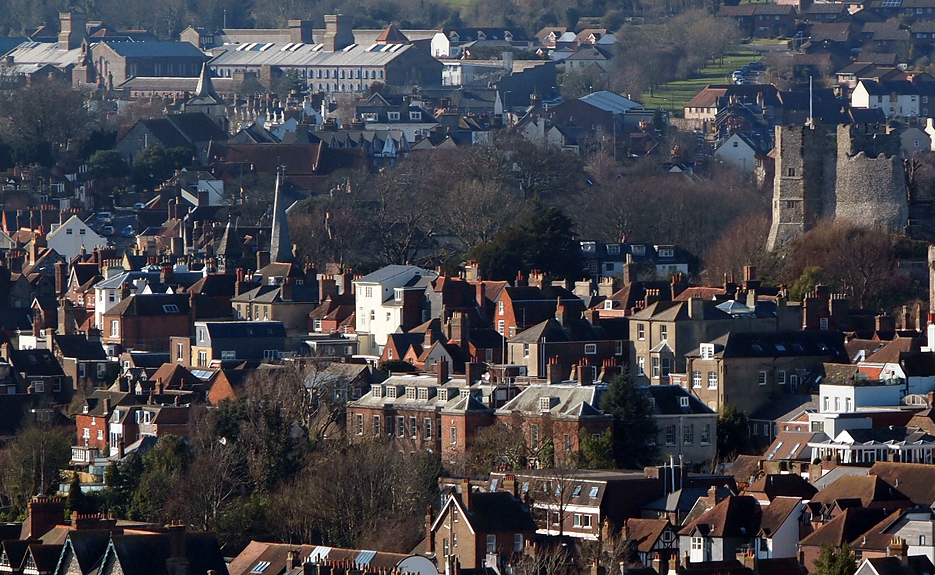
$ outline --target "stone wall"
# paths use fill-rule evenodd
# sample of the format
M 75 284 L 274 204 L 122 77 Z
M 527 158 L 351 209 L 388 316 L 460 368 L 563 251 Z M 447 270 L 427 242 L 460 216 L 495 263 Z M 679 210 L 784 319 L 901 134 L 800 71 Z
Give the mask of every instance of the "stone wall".
M 835 188 L 836 204 L 834 215 L 836 220 L 849 222 L 860 227 L 880 227 L 894 231 L 902 231 L 907 224 L 909 215 L 903 162 L 897 155 L 869 157 L 863 151 L 854 156 L 839 155 L 837 161 L 837 180 Z

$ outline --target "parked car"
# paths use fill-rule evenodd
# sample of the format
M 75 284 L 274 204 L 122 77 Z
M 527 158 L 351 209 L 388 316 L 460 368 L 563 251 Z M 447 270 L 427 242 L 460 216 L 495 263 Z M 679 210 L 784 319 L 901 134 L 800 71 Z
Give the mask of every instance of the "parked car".
M 133 205 L 133 211 L 137 211 L 141 210 L 145 208 L 145 203 L 141 202 L 138 202 Z
M 113 235 L 115 231 L 113 226 L 109 225 L 104 225 L 101 232 L 104 236 L 111 236 Z
M 107 211 L 101 211 L 96 214 L 96 221 L 106 224 L 111 222 L 113 218 L 112 212 Z
M 134 227 L 130 224 L 128 224 L 122 231 L 121 233 L 122 237 L 132 237 L 136 234 L 135 233 Z

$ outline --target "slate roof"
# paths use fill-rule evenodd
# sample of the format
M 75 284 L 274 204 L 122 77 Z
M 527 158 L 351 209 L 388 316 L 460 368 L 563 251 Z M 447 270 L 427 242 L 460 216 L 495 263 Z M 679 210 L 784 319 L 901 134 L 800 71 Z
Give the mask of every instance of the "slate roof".
M 394 44 L 377 45 L 370 47 L 354 44 L 342 50 L 328 52 L 321 49 L 320 45 L 300 44 L 294 49 L 286 49 L 287 44 L 274 44 L 262 51 L 264 43 L 248 50 L 229 49 L 224 51 L 210 61 L 210 66 L 215 70 L 220 67 L 255 67 L 267 65 L 283 67 L 324 66 L 338 67 L 345 66 L 384 66 L 411 50 L 418 50 L 414 45 Z
M 584 386 L 573 383 L 571 384 L 532 384 L 522 391 L 515 397 L 496 411 L 500 413 L 508 414 L 513 411 L 518 411 L 522 413 L 544 413 L 540 405 L 540 398 L 553 398 L 550 403 L 551 407 L 548 411 L 553 418 L 564 417 L 581 417 L 610 418 L 598 411 L 602 395 L 608 390 L 605 385 L 594 385 Z M 585 407 L 586 413 L 581 411 Z
M 844 347 L 844 338 L 841 332 L 826 330 L 813 330 L 796 332 L 760 332 L 752 333 L 730 332 L 710 342 L 714 344 L 715 358 L 783 357 L 825 356 L 834 361 L 847 362 L 847 356 Z M 700 357 L 700 348 L 685 355 L 692 357 Z
M 658 415 L 693 414 L 715 414 L 713 410 L 679 385 L 651 385 L 638 388 L 649 394 L 653 401 L 653 414 Z M 688 398 L 688 405 L 683 406 L 681 398 Z
M 52 352 L 46 349 L 16 350 L 9 350 L 9 360 L 16 371 L 33 376 L 65 376 L 64 371 Z
M 117 557 L 123 575 L 167 575 L 166 560 L 170 558 L 168 534 L 149 534 L 145 535 L 113 535 L 106 554 Z M 228 570 L 216 538 L 213 534 L 185 533 L 185 555 L 189 562 L 187 573 L 191 575 L 207 575 L 209 570 L 216 570 L 219 575 L 228 575 Z
M 82 574 L 89 574 L 102 558 L 107 548 L 110 538 L 110 531 L 93 529 L 94 530 L 76 530 L 70 531 L 65 540 L 65 554 L 69 550 L 73 553 Z
M 205 324 L 212 339 L 232 339 L 236 338 L 247 339 L 261 337 L 285 337 L 286 333 L 282 323 L 278 321 L 225 321 L 221 322 L 208 322 Z
M 80 335 L 53 335 L 54 344 L 59 350 L 64 358 L 75 358 L 81 360 L 106 360 L 107 356 L 100 341 L 90 341 L 86 336 Z
M 905 563 L 898 557 L 891 556 L 887 557 L 872 557 L 865 560 L 878 575 L 931 575 L 935 570 L 935 566 L 927 555 L 914 555 L 906 558 Z
M 487 533 L 529 531 L 536 531 L 536 525 L 531 516 L 528 508 L 518 499 L 509 493 L 500 491 L 490 493 L 472 492 L 470 496 L 470 507 L 466 512 L 466 517 L 476 533 Z M 458 496 L 463 505 L 463 500 L 459 494 Z
M 133 294 L 126 298 L 106 312 L 105 316 L 149 316 L 162 317 L 167 316 L 190 315 L 190 300 L 188 295 L 184 294 Z M 175 311 L 164 306 L 175 305 Z
M 144 42 L 112 42 L 104 39 L 101 43 L 106 45 L 119 55 L 130 58 L 167 57 L 179 58 L 186 57 L 206 59 L 205 53 L 189 42 L 174 41 Z

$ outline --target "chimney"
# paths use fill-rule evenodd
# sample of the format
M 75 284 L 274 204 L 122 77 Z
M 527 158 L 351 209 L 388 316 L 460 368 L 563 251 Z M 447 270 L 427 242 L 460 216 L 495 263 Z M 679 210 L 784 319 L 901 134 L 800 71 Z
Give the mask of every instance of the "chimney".
M 588 386 L 593 384 L 593 368 L 588 364 L 587 359 L 582 359 L 577 370 L 578 380 L 578 384 L 582 386 Z
M 62 521 L 64 517 L 65 503 L 63 499 L 59 498 L 48 498 L 40 495 L 33 497 L 29 504 L 29 515 L 27 519 L 29 530 L 26 538 L 38 538 L 42 536 Z M 44 490 L 44 485 L 39 487 Z
M 260 270 L 267 266 L 270 262 L 270 255 L 269 251 L 265 250 L 260 250 L 256 252 L 257 262 L 257 270 Z
M 434 535 L 432 531 L 433 519 L 433 513 L 431 505 L 427 505 L 426 508 L 425 522 L 426 530 L 426 553 L 430 555 L 435 553 L 435 546 Z
M 290 34 L 290 42 L 296 43 L 313 44 L 313 39 L 312 31 L 313 29 L 312 22 L 303 20 L 288 20 L 288 26 Z
M 568 312 L 565 307 L 562 303 L 561 297 L 557 297 L 556 301 L 556 305 L 555 318 L 562 326 L 567 326 L 569 322 L 570 317 Z
M 449 377 L 448 362 L 444 357 L 440 357 L 436 366 L 437 384 L 442 385 L 448 381 Z
M 689 318 L 694 320 L 698 320 L 703 319 L 704 311 L 704 302 L 701 298 L 697 297 L 690 297 L 688 304 L 688 308 Z
M 337 297 L 338 293 L 336 281 L 333 275 L 319 275 L 318 283 L 319 285 L 319 303 L 324 302 L 329 296 L 333 298 Z
M 481 380 L 484 364 L 475 362 L 469 362 L 465 364 L 466 384 L 470 386 L 473 382 Z
M 464 509 L 469 512 L 471 509 L 471 489 L 470 482 L 469 478 L 462 478 L 461 483 L 461 499 Z
M 280 296 L 282 300 L 287 301 L 292 301 L 293 297 L 293 279 L 287 276 L 283 280 L 280 290 Z
M 626 256 L 626 261 L 623 267 L 622 281 L 624 285 L 628 285 L 638 281 L 638 276 L 636 266 L 632 260 L 632 254 L 628 253 Z
M 350 16 L 346 15 L 324 15 L 325 30 L 322 42 L 324 52 L 332 52 L 339 51 L 355 42 L 351 27 L 352 21 Z
M 55 287 L 56 295 L 64 295 L 67 289 L 67 283 L 68 279 L 67 266 L 66 262 L 57 262 L 54 264 L 55 276 Z
M 111 398 L 106 396 L 103 400 L 103 410 L 105 414 L 105 415 L 109 415 L 111 410 Z
M 75 49 L 81 46 L 82 41 L 86 34 L 86 16 L 82 13 L 78 12 L 74 13 L 67 13 L 63 12 L 59 14 L 60 20 L 60 32 L 58 36 L 58 48 L 61 52 Z
M 513 497 L 518 498 L 519 494 L 518 485 L 515 475 L 510 475 L 504 476 L 503 484 L 503 488 L 506 492 L 510 493 Z
M 295 550 L 289 550 L 287 554 L 287 569 L 292 569 L 301 566 L 301 555 L 299 551 Z
M 899 558 L 901 562 L 905 563 L 907 557 L 908 547 L 905 540 L 898 537 L 891 538 L 891 540 L 886 549 L 887 553 L 887 557 L 895 557 Z
M 423 350 L 430 349 L 434 342 L 433 339 L 433 330 L 430 328 L 426 328 L 425 333 L 424 331 Z
M 558 357 L 557 356 L 549 358 L 547 368 L 547 376 L 549 384 L 557 384 L 562 382 L 562 372 Z
M 514 283 L 515 287 L 524 287 L 528 286 L 528 282 L 521 270 L 519 270 L 515 279 Z
M 169 552 L 171 557 L 184 557 L 186 553 L 186 542 L 185 540 L 186 528 L 184 524 L 179 523 L 166 526 L 167 528 L 170 539 L 170 545 Z
M 685 281 L 683 272 L 678 272 L 672 276 L 670 287 L 671 294 L 669 299 L 674 301 L 688 286 L 688 283 Z

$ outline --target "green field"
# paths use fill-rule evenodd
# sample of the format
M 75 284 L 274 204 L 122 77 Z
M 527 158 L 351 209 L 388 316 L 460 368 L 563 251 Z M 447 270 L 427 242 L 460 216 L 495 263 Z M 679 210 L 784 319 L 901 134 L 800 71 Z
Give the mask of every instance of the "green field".
M 660 108 L 681 112 L 685 104 L 707 85 L 712 84 L 728 84 L 732 72 L 744 65 L 760 59 L 760 53 L 753 50 L 739 50 L 725 55 L 723 66 L 714 65 L 703 68 L 697 77 L 687 80 L 672 82 L 654 89 L 651 97 L 649 91 L 643 93 L 641 101 L 646 108 Z

